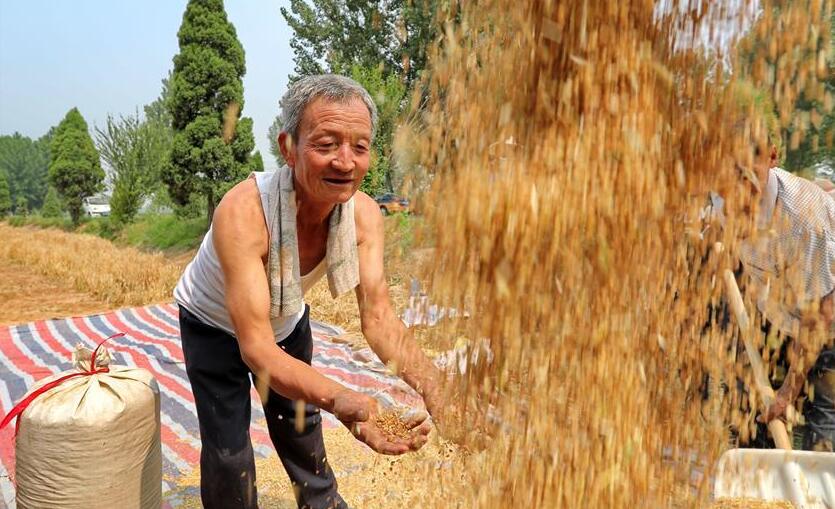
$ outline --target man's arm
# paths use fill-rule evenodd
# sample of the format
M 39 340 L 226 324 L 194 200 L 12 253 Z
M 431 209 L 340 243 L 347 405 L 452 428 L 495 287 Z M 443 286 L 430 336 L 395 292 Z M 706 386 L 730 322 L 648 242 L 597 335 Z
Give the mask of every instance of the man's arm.
M 814 182 L 826 192 L 829 193 L 835 191 L 835 184 L 834 184 L 828 180 L 824 179 L 815 179 Z
M 377 411 L 377 401 L 368 396 L 348 389 L 322 375 L 307 364 L 289 355 L 276 345 L 269 315 L 270 293 L 262 257 L 266 256 L 269 241 L 255 182 L 248 179 L 230 191 L 219 205 L 213 220 L 213 241 L 225 278 L 226 305 L 235 328 L 243 360 L 256 376 L 267 381 L 274 391 L 289 399 L 308 402 L 334 414 L 353 431 L 356 437 L 380 453 L 399 454 L 420 446 L 406 440 L 388 439 L 371 423 L 366 423 Z
M 800 315 L 799 337 L 794 338 L 789 350 L 789 369 L 783 384 L 776 394 L 776 401 L 764 414 L 764 420 L 782 415 L 786 407 L 794 402 L 802 390 L 808 371 L 818 356 L 823 345 L 818 334 L 829 334 L 833 323 L 833 309 L 835 297 L 835 251 L 831 243 L 831 227 L 821 217 L 826 203 L 815 201 L 807 205 L 808 209 L 800 211 L 816 221 L 815 227 L 806 227 L 800 236 L 792 230 L 791 241 L 785 252 L 785 261 L 792 260 L 784 269 L 786 281 L 796 299 Z M 798 226 L 786 223 L 785 228 Z
M 805 361 L 810 360 L 813 364 L 819 353 L 820 348 L 808 352 L 801 339 L 794 339 L 789 348 L 789 368 L 783 383 L 775 395 L 775 401 L 765 412 L 762 417 L 762 422 L 768 422 L 783 415 L 787 407 L 795 401 L 799 395 L 805 382 L 807 373 L 812 365 Z M 821 300 L 818 308 L 813 316 L 808 316 L 802 321 L 801 328 L 812 331 L 821 330 L 827 333 L 831 330 L 832 325 L 835 320 L 835 290 Z
M 356 291 L 363 333 L 370 346 L 383 362 L 393 367 L 401 377 L 423 397 L 430 413 L 436 416 L 443 404 L 441 395 L 443 375 L 420 349 L 409 330 L 396 315 L 390 301 L 383 265 L 384 227 L 382 215 L 372 199 L 358 192 L 355 196 L 360 273 L 360 284 Z

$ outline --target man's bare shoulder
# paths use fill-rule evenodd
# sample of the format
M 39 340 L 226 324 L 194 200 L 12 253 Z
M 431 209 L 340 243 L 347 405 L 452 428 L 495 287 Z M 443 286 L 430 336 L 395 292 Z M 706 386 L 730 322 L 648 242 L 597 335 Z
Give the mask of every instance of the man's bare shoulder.
M 383 218 L 378 205 L 372 198 L 362 191 L 357 191 L 354 196 L 354 211 L 355 221 L 357 228 L 357 237 L 358 243 L 362 243 L 363 241 L 381 234 L 383 227 Z
M 213 219 L 214 242 L 230 240 L 252 249 L 253 245 L 264 246 L 265 253 L 268 236 L 258 188 L 254 179 L 249 178 L 237 184 L 224 195 L 215 212 Z

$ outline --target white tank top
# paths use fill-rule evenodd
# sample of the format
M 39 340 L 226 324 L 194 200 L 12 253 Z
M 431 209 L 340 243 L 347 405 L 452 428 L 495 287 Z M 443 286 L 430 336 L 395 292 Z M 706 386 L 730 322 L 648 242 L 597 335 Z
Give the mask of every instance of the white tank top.
M 203 322 L 235 336 L 235 330 L 225 302 L 225 289 L 224 276 L 213 243 L 213 230 L 210 226 L 194 259 L 189 263 L 174 290 L 174 296 L 177 303 L 187 309 Z M 255 172 L 255 180 L 261 196 L 262 210 L 265 214 L 279 202 L 270 195 L 275 187 L 272 181 L 277 172 Z M 304 314 L 304 306 L 299 313 L 286 317 L 270 318 L 276 341 L 284 340 L 294 329 Z M 324 257 L 317 266 L 307 274 L 301 276 L 302 290 L 305 294 L 326 272 L 326 261 Z M 271 223 L 265 219 L 269 231 Z

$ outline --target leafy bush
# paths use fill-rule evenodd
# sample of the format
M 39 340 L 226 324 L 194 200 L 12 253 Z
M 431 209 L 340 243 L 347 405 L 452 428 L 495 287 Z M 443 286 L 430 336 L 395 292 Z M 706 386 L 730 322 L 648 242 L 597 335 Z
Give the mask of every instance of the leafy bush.
M 134 223 L 122 226 L 115 224 L 110 217 L 82 218 L 79 226 L 74 226 L 71 219 L 63 217 L 49 218 L 36 215 L 30 216 L 12 216 L 5 219 L 8 225 L 19 227 L 31 226 L 41 228 L 55 228 L 70 232 L 82 233 L 97 236 L 121 244 L 153 250 L 169 250 L 180 251 L 194 248 L 199 245 L 206 231 L 205 217 L 181 218 L 173 214 L 161 215 L 149 214 L 139 216 Z
M 181 218 L 175 215 L 150 215 L 140 216 L 135 223 L 125 226 L 117 240 L 130 245 L 163 250 L 185 250 L 193 248 L 199 245 L 206 231 L 205 217 Z
M 109 217 L 96 217 L 94 218 L 82 218 L 82 224 L 77 228 L 77 232 L 93 235 L 109 240 L 113 240 L 118 233 L 118 228 Z
M 63 207 L 58 194 L 54 187 L 49 186 L 48 191 L 44 199 L 41 211 L 41 216 L 48 218 L 60 218 L 63 214 Z
M 40 228 L 54 228 L 66 231 L 72 231 L 74 228 L 70 219 L 61 217 L 45 217 L 38 215 L 32 215 L 30 216 L 12 216 L 6 219 L 7 223 L 12 226 L 22 227 L 27 226 L 32 226 Z
M 414 233 L 420 219 L 406 213 L 398 212 L 384 218 L 385 242 L 385 256 L 386 260 L 399 257 L 410 251 L 414 242 Z

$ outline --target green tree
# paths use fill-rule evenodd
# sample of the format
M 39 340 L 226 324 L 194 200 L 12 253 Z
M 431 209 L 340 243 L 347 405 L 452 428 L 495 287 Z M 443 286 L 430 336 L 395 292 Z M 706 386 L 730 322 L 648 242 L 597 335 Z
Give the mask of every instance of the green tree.
M 27 199 L 23 195 L 19 195 L 17 199 L 15 207 L 15 215 L 22 216 L 27 216 L 29 212 Z
M 63 214 L 63 207 L 57 192 L 54 187 L 48 185 L 48 190 L 43 202 L 41 210 L 41 215 L 48 218 L 61 217 Z
M 169 71 L 168 76 L 161 80 L 162 86 L 160 96 L 150 104 L 144 106 L 145 119 L 149 122 L 156 122 L 171 129 L 172 119 L 168 106 L 168 102 L 171 96 L 171 89 L 170 85 L 172 78 L 172 72 Z
M 819 162 L 835 163 L 835 107 L 832 103 L 835 98 L 835 11 L 829 15 L 829 30 L 818 42 L 819 50 L 828 49 L 826 63 L 827 74 L 821 81 L 821 92 L 810 94 L 808 90 L 803 90 L 794 104 L 795 108 L 791 115 L 791 120 L 785 128 L 783 135 L 787 146 L 786 157 L 786 166 L 793 170 L 805 169 Z M 827 94 L 830 99 L 826 101 Z
M 282 8 L 280 12 L 294 32 L 290 45 L 294 52 L 295 76 L 290 76 L 291 80 L 304 76 L 329 72 L 348 75 L 355 64 L 370 69 L 382 64 L 384 77 L 392 73 L 400 77 L 409 89 L 426 66 L 427 49 L 436 36 L 435 13 L 439 3 L 435 0 L 309 0 L 291 0 L 290 9 Z
M 163 177 L 173 201 L 181 205 L 187 204 L 195 193 L 206 198 L 208 219 L 211 221 L 217 199 L 225 188 L 245 178 L 252 167 L 251 155 L 254 147 L 251 119 L 239 117 L 243 106 L 243 89 L 242 78 L 245 73 L 245 56 L 234 27 L 227 19 L 222 0 L 189 0 L 178 35 L 180 51 L 174 58 L 174 70 L 168 85 L 170 96 L 165 102 L 171 117 L 174 134 L 169 164 L 164 168 Z
M 145 199 L 157 189 L 162 170 L 168 160 L 171 142 L 171 130 L 158 119 L 141 121 L 138 114 L 131 116 L 122 116 L 117 119 L 108 115 L 105 129 L 96 128 L 96 137 L 97 145 L 102 157 L 109 169 L 109 176 L 113 191 L 110 202 L 113 221 L 118 225 L 131 222 Z
M 811 86 L 815 83 L 807 78 L 805 72 L 798 72 L 792 84 L 799 93 L 793 102 L 775 101 L 775 111 L 781 123 L 780 134 L 785 151 L 785 167 L 793 171 L 801 170 L 823 161 L 835 162 L 835 109 L 832 104 L 835 97 L 835 12 L 822 12 L 818 24 L 812 32 L 821 34 L 813 45 L 792 55 L 791 62 L 816 61 L 821 52 L 825 55 L 824 76 L 819 76 L 818 86 Z M 742 76 L 750 77 L 762 90 L 768 90 L 774 99 L 784 95 L 778 89 L 777 71 L 786 72 L 787 61 L 785 56 L 771 51 L 773 40 L 780 37 L 780 24 L 772 20 L 779 20 L 782 12 L 798 0 L 787 0 L 768 6 L 772 11 L 760 17 L 760 22 L 739 45 Z M 825 30 L 817 29 L 826 26 Z
M 263 159 L 261 155 L 260 151 L 256 151 L 252 157 L 252 161 L 250 167 L 252 171 L 257 171 L 261 172 L 264 171 L 264 166 Z
M 172 208 L 176 207 L 168 195 L 168 187 L 162 179 L 163 173 L 170 160 L 170 150 L 173 139 L 174 133 L 172 125 L 172 118 L 168 108 L 168 104 L 171 96 L 171 87 L 172 73 L 170 70 L 167 77 L 161 80 L 162 87 L 159 97 L 151 103 L 144 106 L 145 122 L 153 125 L 167 133 L 168 145 L 168 155 L 158 173 L 158 180 L 153 183 L 153 188 L 149 192 L 152 201 L 162 207 Z
M 18 198 L 23 197 L 30 208 L 36 208 L 40 206 L 46 190 L 48 162 L 48 151 L 45 144 L 40 141 L 34 141 L 18 133 L 8 136 L 0 136 L 0 170 L 4 171 L 8 177 L 8 183 L 13 202 L 17 204 Z
M 437 0 L 405 0 L 402 9 L 402 20 L 401 61 L 403 66 L 402 73 L 406 78 L 405 82 L 408 88 L 412 88 L 414 83 L 419 79 L 427 64 L 430 45 L 434 43 L 437 37 L 437 29 L 438 23 L 436 17 L 441 5 Z
M 4 217 L 11 213 L 12 205 L 12 201 L 7 178 L 4 173 L 0 172 L 0 217 Z
M 96 193 L 101 189 L 105 174 L 100 165 L 99 155 L 89 134 L 87 124 L 77 108 L 72 108 L 55 130 L 50 147 L 49 181 L 62 198 L 74 224 L 78 224 L 82 214 L 83 199 Z
M 291 81 L 303 76 L 328 72 L 351 76 L 370 92 L 381 114 L 374 144 L 374 161 L 361 187 L 365 191 L 374 194 L 386 188 L 393 190 L 396 179 L 391 157 L 393 136 L 399 118 L 407 105 L 404 99 L 417 85 L 427 63 L 428 49 L 437 36 L 436 13 L 441 4 L 436 0 L 291 0 L 290 9 L 282 8 L 281 13 L 294 32 L 291 43 L 294 53 L 295 75 L 290 76 Z M 280 131 L 280 121 L 277 117 L 269 131 L 271 152 L 279 164 L 283 164 L 275 139 Z
M 270 145 L 270 153 L 276 161 L 278 168 L 282 167 L 286 163 L 279 149 L 277 140 L 282 128 L 280 115 L 277 115 L 273 122 L 268 129 L 268 133 L 267 135 Z
M 368 173 L 363 181 L 361 188 L 365 192 L 372 195 L 379 194 L 386 189 L 393 190 L 393 163 L 391 155 L 393 137 L 398 119 L 404 106 L 406 88 L 402 81 L 392 74 L 384 78 L 381 66 L 373 68 L 366 68 L 356 65 L 351 68 L 351 77 L 365 88 L 373 99 L 378 111 L 378 122 L 373 143 L 373 159 Z

